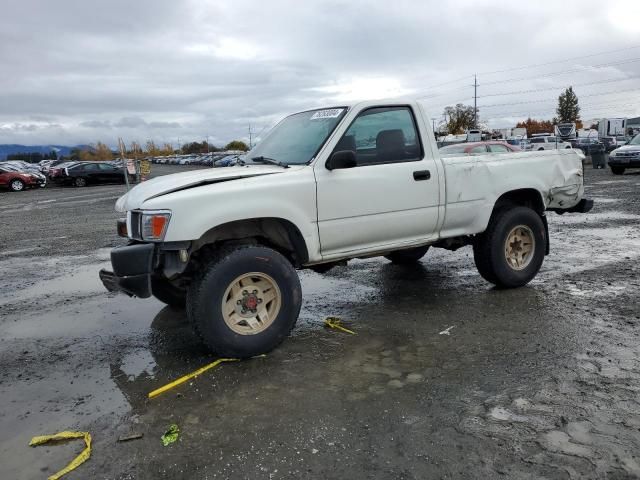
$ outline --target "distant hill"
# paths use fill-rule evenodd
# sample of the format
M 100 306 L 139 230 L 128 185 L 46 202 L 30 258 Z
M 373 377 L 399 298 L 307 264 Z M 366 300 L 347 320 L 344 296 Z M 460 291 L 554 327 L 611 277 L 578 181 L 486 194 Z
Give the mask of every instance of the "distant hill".
M 43 154 L 47 154 L 54 150 L 58 153 L 58 156 L 68 156 L 72 148 L 90 148 L 86 145 L 67 146 L 55 145 L 36 145 L 30 146 L 15 144 L 0 144 L 0 160 L 5 160 L 9 154 L 20 153 L 26 153 L 35 152 Z

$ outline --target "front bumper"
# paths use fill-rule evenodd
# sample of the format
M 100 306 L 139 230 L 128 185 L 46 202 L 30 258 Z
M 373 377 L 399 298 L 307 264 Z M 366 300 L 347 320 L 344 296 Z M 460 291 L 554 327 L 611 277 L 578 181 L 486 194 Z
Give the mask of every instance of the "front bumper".
M 111 251 L 111 260 L 113 272 L 102 269 L 99 273 L 99 277 L 107 290 L 113 292 L 122 292 L 130 296 L 134 296 L 142 298 L 147 298 L 151 296 L 151 276 L 153 271 L 155 256 L 155 245 L 148 243 L 140 243 L 116 248 Z
M 615 157 L 609 156 L 608 162 L 609 166 L 618 166 L 628 168 L 640 168 L 640 157 Z

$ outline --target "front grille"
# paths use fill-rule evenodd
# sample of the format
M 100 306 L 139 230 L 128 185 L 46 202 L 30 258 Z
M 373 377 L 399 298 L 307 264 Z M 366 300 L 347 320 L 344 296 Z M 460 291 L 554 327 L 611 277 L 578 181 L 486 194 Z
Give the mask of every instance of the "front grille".
M 130 222 L 131 228 L 130 237 L 134 239 L 141 240 L 140 224 L 141 218 L 141 212 L 137 211 L 130 211 Z

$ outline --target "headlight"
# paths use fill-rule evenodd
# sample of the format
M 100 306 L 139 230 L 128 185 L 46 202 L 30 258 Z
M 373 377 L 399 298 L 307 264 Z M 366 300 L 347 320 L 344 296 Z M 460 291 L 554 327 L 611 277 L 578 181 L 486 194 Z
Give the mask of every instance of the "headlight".
M 612 150 L 614 151 L 610 152 L 609 156 L 611 157 L 615 157 L 616 155 L 616 150 Z
M 171 217 L 171 213 L 166 211 L 153 211 L 151 212 L 143 212 L 141 219 L 141 236 L 143 240 L 150 241 L 161 241 L 164 237 Z

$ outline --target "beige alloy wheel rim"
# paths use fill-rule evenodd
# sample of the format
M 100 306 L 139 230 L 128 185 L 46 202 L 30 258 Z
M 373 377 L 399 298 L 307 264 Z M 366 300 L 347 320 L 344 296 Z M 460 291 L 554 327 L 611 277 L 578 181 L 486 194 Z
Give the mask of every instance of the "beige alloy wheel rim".
M 508 264 L 513 270 L 523 270 L 531 263 L 535 250 L 535 238 L 531 229 L 527 226 L 523 225 L 519 225 L 512 229 L 507 236 L 505 243 L 505 257 Z
M 246 335 L 254 335 L 262 332 L 269 328 L 277 316 L 281 308 L 282 298 L 280 290 L 276 282 L 268 274 L 257 272 L 251 272 L 238 277 L 228 286 L 222 299 L 222 311 L 224 320 L 228 327 L 237 334 Z

